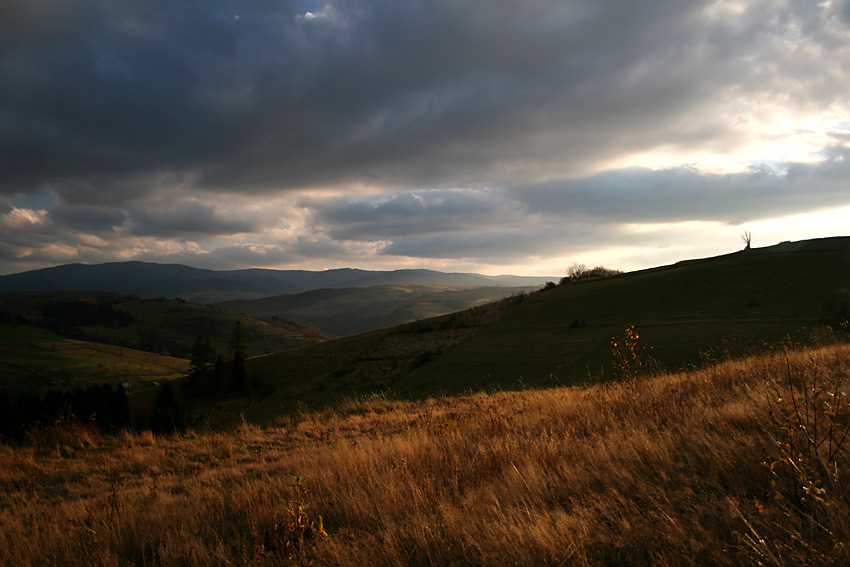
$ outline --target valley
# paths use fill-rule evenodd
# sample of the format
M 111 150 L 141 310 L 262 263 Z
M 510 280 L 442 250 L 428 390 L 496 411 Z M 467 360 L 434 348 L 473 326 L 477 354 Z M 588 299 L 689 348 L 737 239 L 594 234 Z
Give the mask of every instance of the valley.
M 293 298 L 283 296 L 239 303 L 240 313 L 175 299 L 148 299 L 99 291 L 19 292 L 2 295 L 0 423 L 26 413 L 14 402 L 85 401 L 75 391 L 128 403 L 124 414 L 85 417 L 63 414 L 25 426 L 0 443 L 0 557 L 9 565 L 101 564 L 106 565 L 416 565 L 573 564 L 590 566 L 675 564 L 750 565 L 834 565 L 850 561 L 844 542 L 850 535 L 847 472 L 850 461 L 850 349 L 850 237 L 785 243 L 630 273 L 573 279 L 431 317 L 336 338 L 272 314 Z M 393 289 L 423 306 L 436 292 L 469 299 L 470 290 L 397 283 Z M 357 295 L 360 308 L 368 311 L 370 293 L 391 304 L 386 286 Z M 348 288 L 311 293 L 349 304 Z

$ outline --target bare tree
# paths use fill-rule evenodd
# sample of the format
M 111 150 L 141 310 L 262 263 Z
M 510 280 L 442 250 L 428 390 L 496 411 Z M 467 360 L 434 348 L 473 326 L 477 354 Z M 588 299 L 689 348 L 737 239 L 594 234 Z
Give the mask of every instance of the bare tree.
M 745 250 L 749 250 L 751 248 L 752 234 L 750 231 L 746 231 L 741 234 L 741 238 L 745 245 Z
M 587 272 L 587 268 L 584 264 L 574 263 L 567 269 L 568 277 L 573 279 L 577 279 L 585 276 Z

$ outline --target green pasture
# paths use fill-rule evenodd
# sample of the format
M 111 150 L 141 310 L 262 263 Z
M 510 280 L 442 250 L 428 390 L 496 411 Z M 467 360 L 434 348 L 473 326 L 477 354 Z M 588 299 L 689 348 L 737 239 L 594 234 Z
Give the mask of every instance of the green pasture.
M 28 388 L 42 389 L 102 383 L 113 385 L 120 383 L 129 383 L 128 393 L 132 393 L 150 388 L 150 382 L 176 379 L 188 371 L 188 361 L 120 347 L 64 338 L 44 329 L 25 325 L 14 326 L 0 323 L 0 386 L 14 390 Z

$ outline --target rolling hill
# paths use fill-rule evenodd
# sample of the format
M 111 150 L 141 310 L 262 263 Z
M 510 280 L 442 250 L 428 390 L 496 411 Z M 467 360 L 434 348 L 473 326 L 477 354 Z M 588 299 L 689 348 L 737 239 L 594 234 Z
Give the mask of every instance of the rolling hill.
M 161 297 L 176 297 L 202 290 L 230 293 L 252 294 L 256 297 L 268 291 L 260 284 L 236 278 L 210 270 L 198 269 L 176 264 L 168 265 L 133 261 L 129 262 L 114 262 L 95 265 L 71 264 L 8 275 L 0 277 L 0 292 L 43 291 L 101 291 L 135 295 L 146 298 Z
M 0 555 L 15 565 L 118 563 L 194 564 L 469 565 L 848 565 L 848 380 L 850 311 L 850 237 L 790 243 L 598 279 L 583 279 L 447 315 L 250 359 L 249 371 L 275 382 L 278 390 L 264 398 L 216 400 L 219 410 L 271 425 L 259 428 L 243 421 L 225 432 L 203 427 L 184 435 L 127 431 L 108 436 L 82 424 L 60 420 L 37 429 L 17 444 L 0 443 L 0 467 L 8 481 L 0 484 L 0 521 L 9 535 L 0 544 Z M 611 338 L 633 324 L 659 364 L 635 379 L 620 380 L 611 363 Z M 108 353 L 66 352 L 45 329 L 38 329 L 45 366 L 73 358 L 93 372 Z M 0 323 L 0 352 L 6 361 L 20 326 Z M 817 341 L 818 335 L 830 344 L 784 349 L 796 337 Z M 548 383 L 581 386 L 538 389 Z M 162 359 L 135 360 L 140 366 Z
M 177 378 L 186 371 L 193 344 L 200 333 L 211 337 L 214 346 L 222 353 L 227 352 L 231 332 L 237 321 L 241 322 L 250 340 L 248 355 L 259 355 L 300 346 L 319 338 L 315 332 L 295 323 L 280 321 L 275 324 L 180 300 L 146 299 L 103 292 L 23 292 L 0 294 L 0 336 L 4 340 L 0 352 L 0 386 L 17 389 L 28 387 L 43 388 L 52 384 L 66 386 L 76 382 L 119 382 L 152 381 Z
M 503 286 L 463 287 L 453 287 L 442 285 L 420 285 L 399 284 L 391 285 L 314 290 L 300 294 L 275 296 L 261 299 L 229 301 L 213 304 L 228 311 L 244 313 L 260 318 L 277 317 L 316 327 L 327 335 L 342 336 L 355 334 L 458 311 L 514 295 L 536 291 L 540 286 L 512 287 Z
M 317 408 L 342 397 L 384 390 L 415 397 L 482 389 L 580 384 L 605 380 L 613 376 L 611 337 L 621 336 L 627 326 L 635 325 L 657 364 L 672 369 L 698 365 L 707 358 L 733 356 L 760 350 L 773 343 L 808 336 L 812 330 L 819 329 L 829 317 L 828 298 L 838 290 L 850 287 L 850 238 L 843 237 L 788 243 L 604 278 L 572 281 L 551 289 L 452 314 L 253 359 L 249 369 L 275 384 L 277 392 L 251 408 L 250 415 L 261 422 L 300 403 Z
M 618 377 L 612 362 L 612 338 L 621 337 L 627 327 L 634 325 L 653 365 L 673 370 L 703 364 L 706 360 L 748 354 L 776 343 L 809 337 L 814 330 L 821 332 L 836 312 L 830 300 L 850 287 L 850 237 L 791 242 L 607 277 L 572 280 L 550 288 L 434 317 L 314 344 L 306 331 L 278 327 L 250 318 L 248 374 L 271 387 L 263 399 L 230 400 L 229 408 L 261 423 L 301 407 L 319 408 L 345 398 L 384 390 L 411 399 L 464 391 L 584 384 Z M 106 294 L 108 299 L 94 294 L 88 300 L 105 302 L 148 322 L 141 325 L 102 324 L 83 329 L 93 335 L 103 333 L 129 341 L 140 328 L 157 328 L 156 336 L 190 345 L 198 331 L 213 335 L 219 350 L 226 350 L 227 336 L 238 314 L 175 300 L 152 300 Z M 32 310 L 56 293 L 3 295 L 0 310 Z M 316 308 L 326 301 L 346 302 L 347 289 L 314 291 Z M 412 297 L 422 289 L 411 285 L 360 289 L 364 293 L 390 294 L 389 290 Z M 277 309 L 288 298 L 275 298 L 255 303 L 256 309 Z M 79 301 L 81 296 L 69 293 L 67 301 Z
M 125 384 L 127 392 L 131 395 L 154 388 L 159 381 L 181 378 L 190 366 L 188 360 L 112 345 L 67 338 L 40 327 L 0 323 L 0 388 L 11 392 L 30 391 L 45 391 L 49 389 L 82 387 L 94 384 Z

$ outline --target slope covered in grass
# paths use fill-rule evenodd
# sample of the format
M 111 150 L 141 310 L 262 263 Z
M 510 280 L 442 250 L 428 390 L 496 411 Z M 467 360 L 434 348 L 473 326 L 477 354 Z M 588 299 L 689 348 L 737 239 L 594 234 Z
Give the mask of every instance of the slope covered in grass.
M 441 392 L 579 384 L 602 381 L 611 376 L 611 340 L 633 324 L 660 366 L 673 370 L 700 364 L 707 353 L 741 355 L 757 351 L 788 337 L 807 336 L 813 328 L 821 328 L 830 315 L 827 301 L 836 290 L 850 288 L 850 238 L 832 238 L 790 243 L 598 279 L 579 280 L 489 306 L 279 354 L 255 360 L 254 370 L 276 384 L 282 398 L 269 401 L 278 411 L 292 407 L 298 399 L 315 408 L 336 396 L 390 389 L 405 397 L 419 397 Z M 275 412 L 261 405 L 254 409 L 265 416 Z
M 829 315 L 827 306 L 830 295 L 837 289 L 850 288 L 850 238 L 837 238 L 785 244 L 596 280 L 579 280 L 530 297 L 497 322 L 396 385 L 399 391 L 420 390 L 420 385 L 450 372 L 453 388 L 478 387 L 487 380 L 507 385 L 521 380 L 527 384 L 577 383 L 601 379 L 611 372 L 610 339 L 623 333 L 624 327 L 635 324 L 647 345 L 653 345 L 653 357 L 670 369 L 700 362 L 702 353 L 718 350 L 738 355 L 761 347 L 821 326 Z
M 459 311 L 514 295 L 536 291 L 541 286 L 511 287 L 503 286 L 453 287 L 442 285 L 424 285 L 399 284 L 365 287 L 316 290 L 299 294 L 274 296 L 261 299 L 223 302 L 216 305 L 224 309 L 263 318 L 274 316 L 308 325 L 315 326 L 328 335 L 342 336 L 359 333 Z
M 160 354 L 166 351 L 171 355 L 182 358 L 189 358 L 194 341 L 199 334 L 210 336 L 218 350 L 226 351 L 232 329 L 237 321 L 241 321 L 250 338 L 249 355 L 257 355 L 289 349 L 309 342 L 306 327 L 290 322 L 282 321 L 275 325 L 249 317 L 175 299 L 142 299 L 138 297 L 91 291 L 47 291 L 0 294 L 0 311 L 6 321 L 42 326 L 67 336 L 155 352 Z
M 4 565 L 404 565 L 838 565 L 850 560 L 845 543 L 850 537 L 847 449 L 838 443 L 848 426 L 847 381 L 850 376 L 850 346 L 845 344 L 718 363 L 701 370 L 579 388 L 507 392 L 407 402 L 375 397 L 350 402 L 334 411 L 306 414 L 267 429 L 246 426 L 234 432 L 161 437 L 146 434 L 107 438 L 66 426 L 36 433 L 27 445 L 0 447 L 0 556 Z M 823 386 L 844 404 L 839 408 L 813 396 Z M 794 415 L 813 417 L 805 431 L 794 420 Z M 803 432 L 815 437 L 814 446 L 804 442 Z M 800 397 L 796 413 L 787 401 Z
M 179 378 L 188 370 L 189 364 L 187 360 L 116 346 L 62 337 L 45 329 L 22 325 L 14 326 L 0 323 L 0 387 L 13 392 L 81 387 L 93 384 L 127 384 L 127 390 L 130 394 L 152 388 L 151 383 Z

